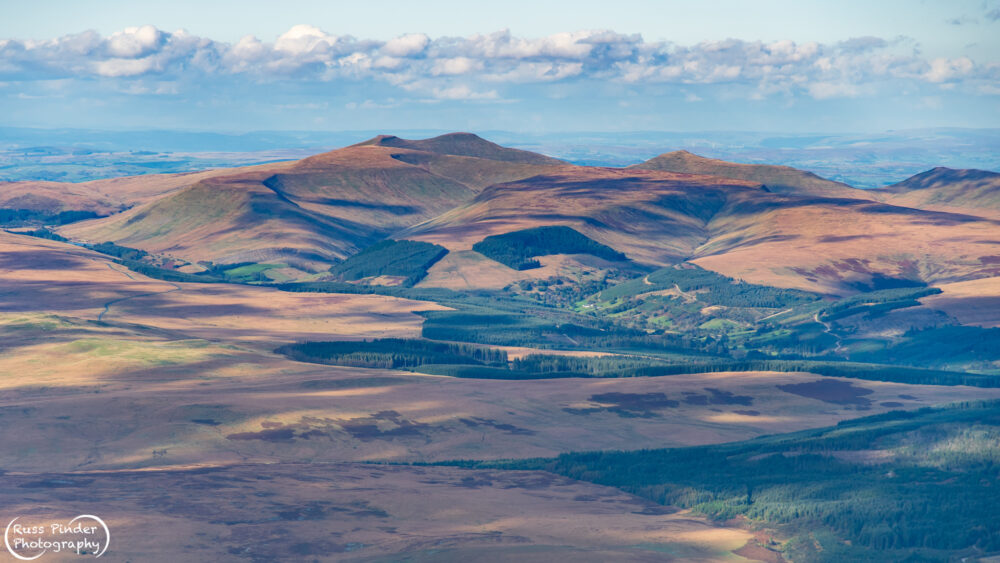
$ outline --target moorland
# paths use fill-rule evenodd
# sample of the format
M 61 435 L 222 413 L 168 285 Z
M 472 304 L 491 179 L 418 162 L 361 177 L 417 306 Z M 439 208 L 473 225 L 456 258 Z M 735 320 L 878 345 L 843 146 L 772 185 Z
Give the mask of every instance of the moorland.
M 1000 173 L 937 167 L 882 189 L 860 189 L 791 167 L 726 162 L 676 150 L 626 167 L 585 166 L 498 145 L 467 132 L 416 140 L 384 135 L 300 160 L 69 183 L 36 180 L 0 183 L 0 464 L 2 504 L 31 520 L 89 512 L 105 514 L 117 538 L 108 556 L 131 559 L 246 561 L 319 560 L 722 561 L 949 560 L 996 556 L 1000 427 Z

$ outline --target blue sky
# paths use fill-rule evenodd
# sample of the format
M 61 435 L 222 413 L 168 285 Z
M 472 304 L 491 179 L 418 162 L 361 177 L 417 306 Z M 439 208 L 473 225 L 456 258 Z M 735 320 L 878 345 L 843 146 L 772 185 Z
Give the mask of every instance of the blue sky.
M 759 1 L 677 2 L 636 0 L 556 2 L 511 0 L 482 7 L 478 3 L 427 0 L 420 2 L 242 1 L 238 2 L 20 1 L 0 0 L 0 125 L 36 127 L 149 128 L 228 131 L 271 130 L 434 129 L 537 131 L 695 130 L 866 131 L 928 127 L 1000 127 L 1000 1 Z

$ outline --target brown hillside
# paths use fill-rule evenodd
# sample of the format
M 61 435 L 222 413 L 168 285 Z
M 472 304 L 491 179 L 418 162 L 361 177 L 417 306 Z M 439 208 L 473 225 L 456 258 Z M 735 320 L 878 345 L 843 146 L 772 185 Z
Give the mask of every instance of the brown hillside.
M 157 174 L 103 179 L 80 183 L 33 181 L 13 182 L 0 182 L 0 208 L 13 209 L 27 209 L 50 212 L 75 210 L 90 211 L 103 215 L 115 213 L 127 208 L 150 201 L 173 191 L 184 188 L 206 179 L 233 174 L 235 169 L 224 168 L 191 173 Z M 273 163 L 241 168 L 245 172 L 255 170 L 277 170 L 286 164 Z
M 630 168 L 716 176 L 755 182 L 764 184 L 771 192 L 856 199 L 872 199 L 864 190 L 853 188 L 845 184 L 825 179 L 812 173 L 785 166 L 736 163 L 702 157 L 683 150 L 660 155 Z
M 939 167 L 916 175 L 896 184 L 874 192 L 883 200 L 896 205 L 929 209 L 955 210 L 959 209 L 965 212 L 995 214 L 1000 211 L 1000 174 L 988 171 L 971 169 L 955 169 Z
M 262 167 L 236 168 L 194 183 L 114 216 L 65 226 L 59 231 L 71 239 L 95 242 L 107 241 L 194 261 L 233 262 L 285 262 L 308 271 L 317 271 L 400 229 L 425 221 L 472 199 L 486 185 L 523 178 L 554 168 L 550 166 L 444 154 L 364 143 L 297 161 Z M 563 164 L 539 155 L 539 160 Z
M 835 293 L 852 292 L 876 275 L 938 283 L 995 275 L 998 270 L 996 245 L 1000 243 L 1000 223 L 974 216 L 903 208 L 861 199 L 849 200 L 809 197 L 772 193 L 751 182 L 714 177 L 628 169 L 581 168 L 490 187 L 469 203 L 398 235 L 436 243 L 457 251 L 466 250 L 487 236 L 544 225 L 567 225 L 641 263 L 660 266 L 687 259 L 730 276 L 760 283 Z M 471 278 L 478 274 L 463 275 L 458 263 L 451 261 L 436 265 L 428 279 L 448 286 L 438 270 L 451 267 L 454 275 Z
M 650 264 L 669 264 L 689 256 L 706 239 L 705 225 L 726 202 L 728 197 L 751 192 L 765 197 L 769 195 L 754 183 L 720 178 L 629 169 L 595 168 L 579 168 L 489 187 L 471 202 L 397 236 L 435 242 L 453 250 L 466 250 L 487 236 L 545 225 L 567 225 L 600 242 L 627 254 L 631 259 Z

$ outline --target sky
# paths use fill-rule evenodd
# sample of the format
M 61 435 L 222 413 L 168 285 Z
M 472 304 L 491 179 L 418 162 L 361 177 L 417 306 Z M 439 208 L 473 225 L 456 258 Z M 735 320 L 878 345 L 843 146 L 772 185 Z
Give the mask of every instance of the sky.
M 445 0 L 358 2 L 288 0 L 263 1 L 0 0 L 0 126 L 56 128 L 166 129 L 232 132 L 263 130 L 348 130 L 667 131 L 869 132 L 930 127 L 1000 127 L 1000 0 L 687 1 L 617 0 L 458 2 Z

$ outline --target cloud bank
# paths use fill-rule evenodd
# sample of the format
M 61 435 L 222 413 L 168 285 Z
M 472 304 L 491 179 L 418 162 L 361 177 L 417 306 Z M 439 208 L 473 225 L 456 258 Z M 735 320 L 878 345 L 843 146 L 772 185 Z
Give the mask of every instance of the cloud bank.
M 729 94 L 757 100 L 774 96 L 802 96 L 817 100 L 872 96 L 886 88 L 929 87 L 995 97 L 1000 90 L 1000 61 L 974 61 L 967 57 L 924 57 L 910 40 L 863 37 L 833 44 L 730 40 L 709 41 L 687 46 L 666 42 L 647 42 L 640 36 L 601 30 L 560 33 L 540 38 L 518 38 L 507 31 L 464 37 L 431 38 L 423 34 L 409 34 L 387 41 L 365 40 L 346 35 L 334 35 L 310 25 L 296 25 L 270 43 L 249 35 L 234 43 L 225 43 L 179 31 L 169 32 L 148 25 L 128 28 L 105 37 L 92 31 L 46 40 L 0 40 L 0 81 L 88 80 L 209 83 L 216 78 L 262 84 L 290 81 L 330 86 L 376 81 L 388 87 L 395 97 L 414 97 L 426 100 L 502 101 L 517 97 L 519 89 L 528 85 L 574 84 L 591 81 L 624 87 L 673 87 L 680 89 L 709 85 L 725 86 Z M 151 87 L 122 86 L 121 91 L 150 92 Z M 157 91 L 176 92 L 177 87 L 161 88 Z M 688 99 L 702 99 L 688 91 Z

